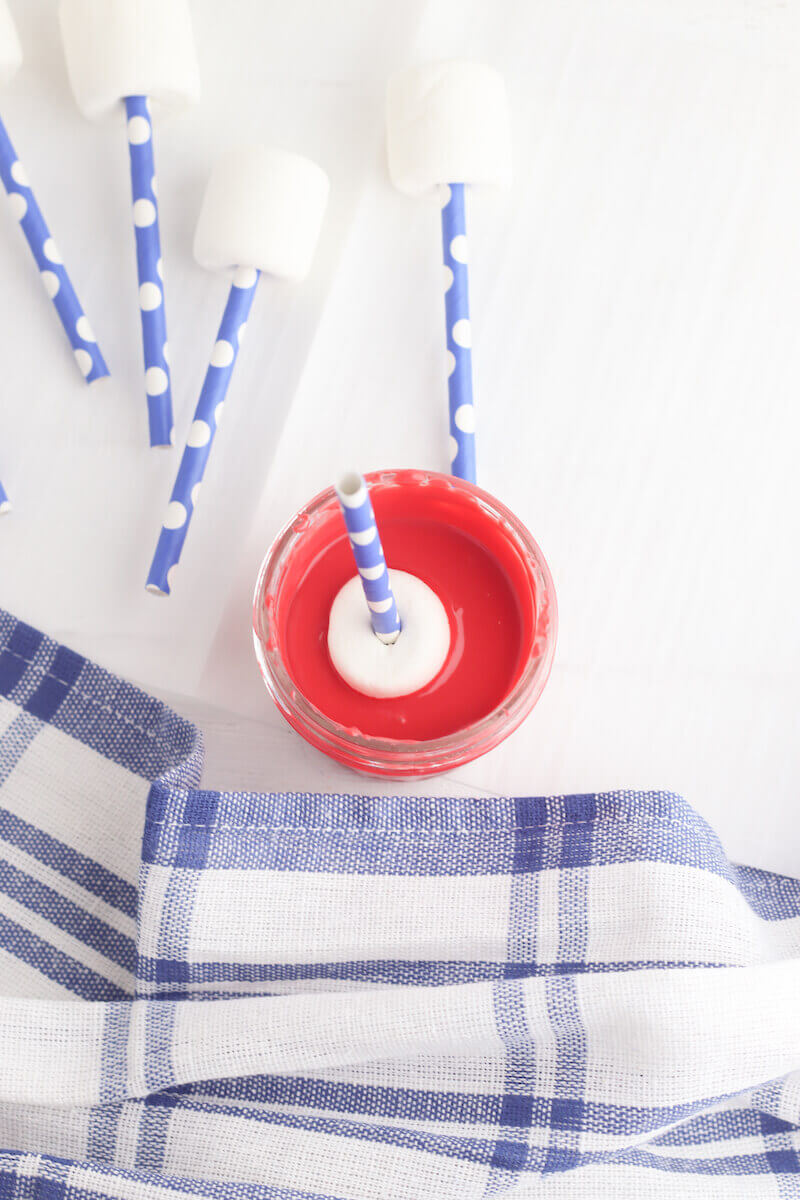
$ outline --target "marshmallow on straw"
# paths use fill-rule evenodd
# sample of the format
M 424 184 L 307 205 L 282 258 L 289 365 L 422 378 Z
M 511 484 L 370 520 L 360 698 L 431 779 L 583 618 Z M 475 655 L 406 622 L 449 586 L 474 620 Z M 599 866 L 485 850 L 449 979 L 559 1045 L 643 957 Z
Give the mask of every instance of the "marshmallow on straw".
M 0 120 L 0 178 L 7 192 L 12 213 L 18 221 L 39 269 L 44 287 L 52 301 L 72 347 L 80 370 L 88 382 L 107 376 L 109 372 L 52 237 L 30 186 L 26 172 L 19 161 L 5 126 Z M 17 33 L 5 0 L 0 0 L 0 84 L 8 83 L 21 65 L 22 55 Z
M 171 386 L 162 277 L 161 246 L 150 102 L 161 108 L 180 108 L 199 99 L 199 75 L 187 0 L 61 0 L 60 15 L 63 41 L 69 76 L 78 106 L 86 117 L 96 119 L 125 106 L 129 149 L 141 321 L 150 442 L 152 446 L 172 445 L 173 427 Z
M 254 147 L 229 153 L 218 164 L 210 177 L 197 226 L 194 247 L 196 260 L 207 269 L 220 271 L 235 268 L 230 292 L 145 587 L 153 594 L 169 595 L 175 566 L 179 561 L 230 381 L 260 272 L 294 281 L 303 280 L 311 268 L 327 203 L 329 183 L 326 173 L 310 160 L 282 150 Z
M 501 75 L 485 65 L 458 61 L 425 64 L 396 74 L 389 82 L 387 97 L 387 145 L 390 175 L 396 188 L 413 197 L 440 186 L 443 204 L 442 211 L 452 474 L 475 483 L 476 479 L 473 397 L 464 184 L 489 183 L 508 188 L 511 177 L 511 139 L 505 87 Z
M 373 631 L 379 640 L 390 645 L 396 643 L 401 631 L 401 623 L 366 482 L 362 474 L 348 473 L 337 483 L 336 490 L 368 608 Z

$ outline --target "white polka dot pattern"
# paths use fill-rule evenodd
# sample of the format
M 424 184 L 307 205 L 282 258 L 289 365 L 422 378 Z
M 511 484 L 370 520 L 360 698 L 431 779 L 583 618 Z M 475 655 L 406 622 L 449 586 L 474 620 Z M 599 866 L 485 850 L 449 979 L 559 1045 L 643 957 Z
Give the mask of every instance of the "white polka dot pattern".
M 210 360 L 212 366 L 221 368 L 229 366 L 233 362 L 234 354 L 234 350 L 232 345 L 228 340 L 220 339 L 215 343 Z
M 128 120 L 127 129 L 128 140 L 130 145 L 139 146 L 144 144 L 151 139 L 151 128 L 148 114 L 130 116 Z
M 87 342 L 95 342 L 96 340 L 92 327 L 86 316 L 82 315 L 76 322 L 76 331 L 81 339 Z
M 146 590 L 162 595 L 170 593 L 174 569 L 179 561 L 215 435 L 238 354 L 240 331 L 249 316 L 260 272 L 245 272 L 240 269 L 235 275 L 206 376 L 190 428 L 170 500 L 146 583 Z M 248 286 L 241 286 L 236 280 L 244 280 Z
M 152 281 L 148 281 L 140 285 L 139 292 L 139 301 L 142 312 L 152 312 L 162 307 L 163 297 L 160 286 Z
M 92 368 L 92 359 L 90 354 L 85 349 L 79 348 L 73 351 L 79 368 L 84 377 L 87 377 Z
M 130 96 L 125 99 L 129 152 L 140 310 L 150 445 L 155 446 L 169 446 L 173 422 L 171 378 L 168 360 L 164 352 L 167 340 L 166 315 L 162 284 L 162 266 L 152 127 L 147 98 L 143 96 Z
M 469 319 L 465 318 L 461 318 L 454 323 L 451 330 L 452 338 L 456 345 L 463 349 L 467 349 L 471 348 L 471 328 Z
M 83 330 L 89 326 L 57 246 L 48 228 L 30 185 L 27 174 L 17 156 L 5 126 L 0 120 L 0 177 L 7 193 L 12 214 L 19 223 L 36 263 L 45 289 L 51 300 L 68 338 L 80 370 L 89 383 L 110 373 L 94 337 L 85 338 Z
M 169 385 L 169 379 L 165 370 L 160 367 L 149 367 L 145 374 L 145 387 L 148 396 L 158 396 L 163 394 L 167 389 Z
M 133 213 L 134 223 L 137 228 L 143 229 L 154 224 L 157 218 L 156 208 L 152 200 L 144 198 L 136 201 L 133 207 Z M 156 272 L 161 278 L 160 265 L 162 260 L 159 259 L 156 264 Z
M 42 283 L 49 297 L 54 300 L 60 289 L 60 280 L 58 275 L 50 270 L 42 270 L 41 275 Z
M 164 521 L 164 528 L 171 530 L 178 529 L 185 525 L 188 515 L 186 507 L 180 501 L 171 501 L 168 506 Z
M 470 404 L 465 404 L 456 409 L 454 416 L 454 422 L 459 431 L 463 433 L 475 433 L 475 412 L 474 405 Z
M 450 426 L 451 471 L 455 475 L 474 483 L 476 479 L 475 430 L 473 395 L 468 285 L 468 247 L 465 215 L 464 184 L 452 183 L 447 187 L 446 200 L 442 209 L 442 231 L 445 266 L 445 301 L 447 332 L 447 355 Z
M 208 422 L 204 420 L 195 419 L 190 428 L 187 439 L 187 446 L 191 448 L 200 448 L 205 446 L 211 441 L 211 428 Z
M 452 258 L 457 262 L 461 264 L 468 264 L 468 242 L 465 234 L 458 234 L 451 240 L 450 247 L 450 253 Z
M 57 265 L 62 264 L 63 260 L 57 246 L 52 237 L 45 241 L 43 248 L 43 252 L 48 261 Z

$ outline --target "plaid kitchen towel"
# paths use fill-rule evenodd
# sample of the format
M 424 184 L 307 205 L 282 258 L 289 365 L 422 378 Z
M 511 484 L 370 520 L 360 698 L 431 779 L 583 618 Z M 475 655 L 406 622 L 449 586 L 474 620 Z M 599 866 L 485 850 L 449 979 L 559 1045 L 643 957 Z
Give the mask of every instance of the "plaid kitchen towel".
M 660 793 L 618 793 L 547 798 L 453 800 L 199 791 L 202 750 L 198 732 L 159 703 L 7 615 L 0 618 L 0 1200 L 169 1200 L 178 1196 L 236 1200 L 475 1200 L 479 1197 L 800 1197 L 800 883 L 729 863 L 712 831 L 679 797 Z

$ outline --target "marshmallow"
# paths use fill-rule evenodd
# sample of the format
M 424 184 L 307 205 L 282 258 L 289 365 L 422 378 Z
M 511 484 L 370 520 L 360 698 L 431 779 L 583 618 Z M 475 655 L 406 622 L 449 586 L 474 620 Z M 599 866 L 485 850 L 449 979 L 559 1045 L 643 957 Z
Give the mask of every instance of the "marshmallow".
M 273 148 L 251 147 L 234 151 L 224 156 L 215 167 L 208 183 L 196 229 L 194 251 L 197 261 L 207 269 L 220 270 L 238 266 L 256 268 L 273 275 L 295 281 L 302 280 L 309 272 L 319 237 L 329 192 L 329 180 L 324 171 L 313 162 L 296 154 Z
M 95 119 L 108 113 L 127 96 L 147 96 L 156 104 L 168 109 L 179 109 L 200 99 L 200 83 L 188 0 L 60 0 L 60 22 L 69 77 L 78 106 L 85 116 Z
M 363 694 L 377 698 L 389 698 L 409 695 L 431 682 L 444 666 L 450 649 L 451 637 L 448 616 L 440 599 L 430 587 L 417 577 L 404 571 L 389 570 L 390 583 L 402 619 L 402 630 L 395 644 L 386 644 L 375 635 L 370 622 L 360 579 L 356 576 L 343 586 L 334 600 L 329 617 L 328 648 L 333 666 L 348 685 Z
M 390 174 L 395 187 L 414 197 L 442 183 L 488 183 L 507 188 L 511 182 L 511 141 L 509 115 L 504 80 L 494 69 L 482 64 L 460 61 L 441 61 L 414 67 L 396 74 L 389 81 L 387 92 L 387 145 Z
M 7 83 L 15 75 L 22 63 L 22 51 L 16 28 L 6 0 L 0 0 L 0 85 Z

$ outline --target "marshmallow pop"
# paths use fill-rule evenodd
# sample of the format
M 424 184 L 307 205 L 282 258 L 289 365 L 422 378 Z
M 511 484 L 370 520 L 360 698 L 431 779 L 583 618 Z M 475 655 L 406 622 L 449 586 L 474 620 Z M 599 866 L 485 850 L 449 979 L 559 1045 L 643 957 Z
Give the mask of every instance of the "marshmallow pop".
M 110 374 L 94 337 L 91 326 L 81 306 L 56 244 L 45 221 L 30 185 L 27 174 L 17 156 L 5 126 L 0 119 L 0 177 L 7 192 L 12 213 L 19 223 L 38 267 L 45 290 L 51 299 L 73 349 L 76 361 L 88 383 Z M 16 73 L 22 63 L 22 53 L 16 30 L 5 0 L 0 0 L 0 84 L 7 83 Z
M 233 280 L 147 580 L 146 590 L 157 595 L 169 595 L 173 573 L 181 554 L 240 347 L 261 272 L 292 281 L 303 281 L 311 267 L 328 199 L 329 182 L 324 170 L 304 157 L 278 149 L 251 147 L 231 152 L 218 162 L 209 180 L 196 229 L 194 252 L 199 264 L 209 270 L 233 271 Z
M 508 188 L 511 180 L 511 142 L 505 85 L 501 76 L 489 66 L 461 61 L 443 61 L 417 66 L 394 75 L 389 81 L 387 97 L 387 147 L 390 176 L 398 190 L 415 197 L 439 186 L 442 203 L 442 221 L 450 425 L 451 473 L 474 484 L 476 480 L 476 465 L 468 281 L 468 252 L 465 215 L 465 185 L 487 183 Z
M 98 119 L 124 106 L 127 121 L 140 308 L 150 442 L 151 446 L 171 446 L 173 437 L 172 399 L 162 274 L 161 246 L 150 104 L 159 110 L 179 109 L 199 99 L 200 86 L 188 0 L 60 0 L 60 20 L 68 73 L 78 106 L 87 118 Z

